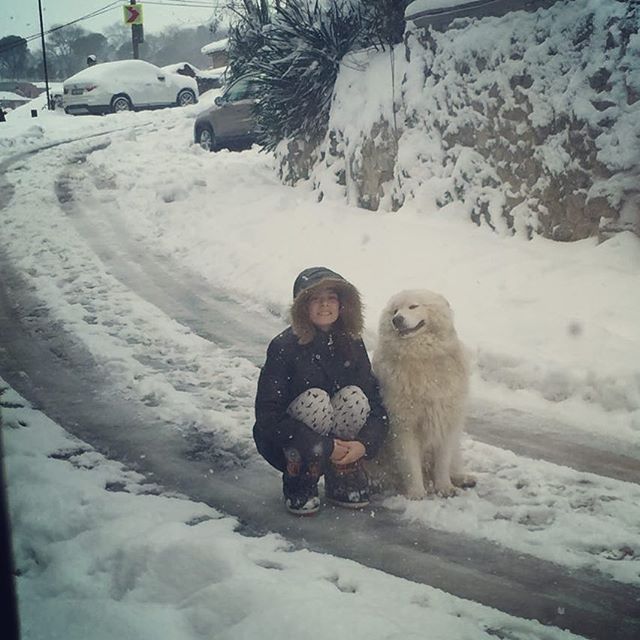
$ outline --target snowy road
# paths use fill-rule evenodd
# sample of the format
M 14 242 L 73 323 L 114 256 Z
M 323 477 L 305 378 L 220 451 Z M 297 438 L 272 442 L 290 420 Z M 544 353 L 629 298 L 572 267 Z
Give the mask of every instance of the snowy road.
M 573 571 L 464 535 L 433 530 L 417 523 L 400 525 L 393 513 L 377 505 L 368 512 L 350 513 L 329 508 L 313 520 L 282 518 L 276 477 L 262 465 L 251 464 L 245 469 L 217 470 L 210 459 L 202 460 L 184 434 L 171 429 L 153 416 L 147 407 L 128 402 L 114 402 L 89 356 L 76 344 L 70 343 L 37 322 L 28 306 L 21 308 L 31 320 L 30 330 L 22 326 L 19 318 L 5 312 L 14 306 L 20 282 L 4 283 L 10 285 L 2 291 L 0 330 L 10 348 L 3 348 L 2 375 L 56 421 L 106 455 L 146 474 L 151 480 L 240 518 L 250 536 L 273 530 L 302 546 L 355 560 L 366 565 L 470 599 L 518 616 L 565 628 L 590 638 L 635 639 L 639 628 L 637 615 L 640 588 L 605 581 L 588 571 Z M 264 482 L 267 475 L 274 476 L 271 482 Z
M 467 498 L 466 508 L 496 508 L 492 519 L 510 521 L 509 508 L 520 470 L 528 470 L 530 510 L 507 534 L 513 541 L 465 533 L 454 519 L 436 526 L 400 518 L 392 501 L 364 513 L 346 514 L 329 508 L 313 521 L 282 519 L 276 475 L 256 460 L 247 434 L 234 435 L 236 423 L 250 421 L 253 387 L 266 342 L 285 324 L 282 318 L 213 285 L 158 250 L 150 253 L 134 232 L 108 174 L 98 174 L 85 160 L 94 152 L 107 152 L 112 136 L 103 141 L 77 142 L 29 156 L 30 172 L 41 172 L 40 189 L 34 193 L 34 182 L 21 180 L 21 159 L 12 165 L 0 190 L 0 205 L 8 230 L 1 243 L 0 333 L 2 337 L 2 376 L 66 428 L 101 451 L 151 475 L 157 482 L 240 517 L 249 533 L 275 530 L 303 545 L 345 557 L 528 618 L 532 618 L 594 638 L 636 638 L 639 632 L 640 590 L 637 578 L 638 548 L 617 559 L 619 545 L 607 539 L 564 552 L 573 558 L 565 564 L 561 549 L 553 560 L 535 556 L 535 549 L 519 546 L 518 536 L 544 528 L 553 515 L 548 498 L 555 486 L 557 501 L 582 514 L 600 493 L 627 507 L 628 521 L 615 511 L 599 513 L 602 520 L 619 518 L 611 526 L 637 534 L 640 471 L 637 450 L 609 437 L 594 442 L 589 434 L 524 413 L 475 409 L 468 451 L 484 464 L 486 494 L 478 490 L 483 506 Z M 20 234 L 28 234 L 39 266 L 29 268 L 11 243 Z M 19 207 L 32 207 L 36 201 L 44 212 L 38 220 L 11 215 Z M 539 502 L 532 481 L 538 471 L 544 478 Z M 528 457 L 567 466 L 535 466 Z M 86 186 L 104 195 L 91 198 Z M 634 484 L 621 490 L 619 480 Z

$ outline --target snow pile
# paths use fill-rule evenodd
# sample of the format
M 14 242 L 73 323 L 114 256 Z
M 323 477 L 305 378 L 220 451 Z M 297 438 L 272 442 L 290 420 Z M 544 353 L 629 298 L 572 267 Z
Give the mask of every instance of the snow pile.
M 622 1 L 576 0 L 532 13 L 515 12 L 500 18 L 460 21 L 444 33 L 409 29 L 406 42 L 391 52 L 360 54 L 345 59 L 336 86 L 328 136 L 311 158 L 289 155 L 285 144 L 279 149 L 284 175 L 305 175 L 288 167 L 304 162 L 315 164 L 310 176 L 321 197 L 339 197 L 364 208 L 394 210 L 403 205 L 423 212 L 460 201 L 468 217 L 504 233 L 539 233 L 555 239 L 572 240 L 597 235 L 601 227 L 640 230 L 640 194 L 638 189 L 640 158 L 640 20 L 638 8 Z
M 19 102 L 29 100 L 23 96 L 13 92 L 7 91 L 0 91 L 0 102 L 4 101 Z

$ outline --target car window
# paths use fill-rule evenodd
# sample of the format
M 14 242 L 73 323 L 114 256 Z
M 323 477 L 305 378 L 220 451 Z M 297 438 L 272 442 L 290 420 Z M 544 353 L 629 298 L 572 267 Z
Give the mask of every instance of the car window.
M 258 84 L 256 80 L 248 79 L 242 79 L 235 83 L 225 92 L 224 99 L 229 102 L 233 102 L 249 98 L 256 97 Z

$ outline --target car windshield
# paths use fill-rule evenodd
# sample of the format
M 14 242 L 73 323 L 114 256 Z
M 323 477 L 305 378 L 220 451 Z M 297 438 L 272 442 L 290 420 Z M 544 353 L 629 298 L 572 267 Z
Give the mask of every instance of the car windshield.
M 258 81 L 252 78 L 242 78 L 228 88 L 224 95 L 225 101 L 232 102 L 256 97 Z

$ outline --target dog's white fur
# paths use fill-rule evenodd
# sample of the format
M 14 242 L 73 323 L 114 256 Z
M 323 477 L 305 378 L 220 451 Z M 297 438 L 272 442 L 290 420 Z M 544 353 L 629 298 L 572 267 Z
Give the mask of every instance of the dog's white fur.
M 464 423 L 469 376 L 465 351 L 455 332 L 451 308 L 443 296 L 427 290 L 407 290 L 399 293 L 390 299 L 382 313 L 379 326 L 379 341 L 373 357 L 373 369 L 380 383 L 381 393 L 390 418 L 390 430 L 382 449 L 372 469 L 373 474 L 385 486 L 396 490 L 413 499 L 420 499 L 433 490 L 442 497 L 456 494 L 455 486 L 474 486 L 474 478 L 462 472 L 460 441 Z

